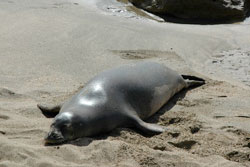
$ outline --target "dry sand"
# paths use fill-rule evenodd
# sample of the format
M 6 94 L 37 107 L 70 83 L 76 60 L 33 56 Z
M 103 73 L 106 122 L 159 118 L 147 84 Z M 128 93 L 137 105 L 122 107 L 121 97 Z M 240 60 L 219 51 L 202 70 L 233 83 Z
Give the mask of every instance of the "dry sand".
M 223 25 L 196 25 L 165 23 L 142 17 L 127 11 L 126 6 L 109 1 L 103 1 L 71 0 L 0 0 L 0 7 L 0 161 L 0 167 L 31 166 L 37 167 L 60 166 L 129 166 L 133 167 L 142 166 L 162 166 L 197 167 L 204 166 L 223 167 L 250 166 L 250 60 L 250 25 L 248 21 L 239 24 Z M 145 137 L 129 129 L 117 129 L 107 134 L 89 138 L 80 139 L 64 145 L 47 147 L 43 145 L 43 138 L 48 130 L 52 120 L 44 117 L 41 112 L 37 109 L 36 104 L 42 102 L 58 103 L 69 97 L 97 73 L 105 69 L 127 63 L 132 63 L 145 60 L 160 62 L 182 73 L 196 75 L 207 79 L 207 84 L 201 87 L 179 93 L 157 114 L 149 120 L 168 127 L 173 130 L 151 137 Z

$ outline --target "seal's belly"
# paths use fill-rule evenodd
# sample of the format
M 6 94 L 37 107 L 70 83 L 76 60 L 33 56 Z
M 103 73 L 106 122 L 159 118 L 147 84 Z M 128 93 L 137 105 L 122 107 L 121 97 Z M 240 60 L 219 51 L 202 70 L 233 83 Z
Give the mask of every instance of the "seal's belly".
M 165 104 L 169 101 L 169 99 L 177 93 L 184 88 L 184 84 L 180 83 L 176 83 L 176 85 L 168 85 L 168 84 L 160 86 L 155 88 L 154 95 L 154 97 L 151 102 L 151 109 L 147 117 L 149 117 L 153 115 L 156 112 Z
M 165 82 L 167 83 L 160 86 L 159 85 L 155 86 L 155 87 L 151 85 L 150 87 L 144 85 L 140 87 L 135 86 L 135 85 L 129 89 L 121 91 L 121 94 L 122 92 L 124 98 L 124 102 L 126 103 L 134 109 L 137 113 L 141 119 L 146 119 L 151 116 L 159 110 L 170 98 L 182 89 L 185 87 L 184 82 L 179 82 L 181 81 L 177 80 L 173 82 Z

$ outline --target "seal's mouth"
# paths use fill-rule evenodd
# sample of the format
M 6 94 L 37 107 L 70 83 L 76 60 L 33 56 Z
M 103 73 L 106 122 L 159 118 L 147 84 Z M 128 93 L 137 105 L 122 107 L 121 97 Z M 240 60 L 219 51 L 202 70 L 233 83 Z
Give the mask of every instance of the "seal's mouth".
M 57 130 L 51 130 L 48 134 L 44 139 L 45 143 L 45 145 L 49 145 L 60 144 L 64 142 L 65 142 L 65 140 L 61 132 Z
M 59 145 L 65 143 L 65 140 L 54 140 L 44 139 L 45 146 L 46 145 Z

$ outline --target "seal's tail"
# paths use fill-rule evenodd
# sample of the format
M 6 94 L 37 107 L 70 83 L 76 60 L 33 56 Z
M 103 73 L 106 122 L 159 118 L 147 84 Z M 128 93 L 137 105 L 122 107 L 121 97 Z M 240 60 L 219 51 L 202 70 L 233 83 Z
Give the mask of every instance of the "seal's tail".
M 186 87 L 188 88 L 191 87 L 197 87 L 202 85 L 205 84 L 205 80 L 201 78 L 195 76 L 185 75 L 181 75 L 185 81 L 187 85 Z

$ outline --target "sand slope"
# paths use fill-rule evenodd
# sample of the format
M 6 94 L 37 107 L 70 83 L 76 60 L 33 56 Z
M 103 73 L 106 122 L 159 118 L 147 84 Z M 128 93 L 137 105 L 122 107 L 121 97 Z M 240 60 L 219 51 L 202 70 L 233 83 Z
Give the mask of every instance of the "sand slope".
M 250 166 L 250 151 L 249 147 L 250 139 L 250 131 L 249 127 L 250 115 L 249 62 L 249 55 L 250 33 L 248 24 L 222 25 L 186 25 L 166 23 L 162 23 L 137 17 L 128 17 L 117 14 L 117 11 L 110 13 L 82 0 L 67 1 L 63 0 L 0 0 L 0 7 L 0 122 L 0 166 L 45 166 L 160 166 L 198 166 Z M 153 137 L 145 137 L 129 129 L 118 129 L 107 134 L 89 138 L 80 139 L 64 145 L 45 147 L 43 143 L 43 138 L 48 130 L 52 120 L 44 117 L 41 112 L 37 109 L 36 104 L 42 102 L 57 103 L 65 100 L 86 83 L 89 79 L 102 70 L 127 63 L 132 63 L 145 60 L 161 62 L 182 73 L 196 75 L 207 79 L 207 84 L 198 88 L 182 92 L 174 97 L 159 113 L 149 120 L 169 127 L 169 131 Z

